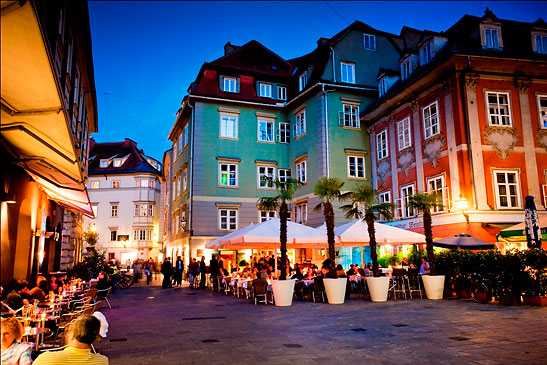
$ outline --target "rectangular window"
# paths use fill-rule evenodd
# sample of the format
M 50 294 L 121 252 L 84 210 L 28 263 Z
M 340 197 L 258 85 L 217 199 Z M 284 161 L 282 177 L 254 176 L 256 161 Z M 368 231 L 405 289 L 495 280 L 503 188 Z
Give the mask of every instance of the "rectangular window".
M 430 42 L 425 45 L 424 45 L 420 51 L 422 64 L 424 64 L 424 65 L 430 62 L 432 58 L 432 42 Z
M 341 80 L 342 82 L 355 84 L 355 64 L 352 63 L 340 62 L 341 68 Z
M 306 183 L 307 179 L 306 164 L 306 160 L 304 160 L 296 164 L 296 168 L 297 180 L 301 183 Z
M 410 197 L 414 195 L 414 185 L 412 184 L 410 185 L 402 186 L 400 190 L 401 190 L 401 209 L 402 217 L 405 218 L 412 217 L 416 214 L 414 214 L 414 209 L 409 205 L 409 201 Z
M 223 138 L 237 138 L 237 131 L 238 117 L 234 115 L 221 115 L 220 122 L 220 137 Z
M 306 124 L 305 111 L 299 112 L 301 113 L 296 114 L 296 121 L 294 127 L 294 138 L 298 137 L 306 132 Z
M 495 49 L 499 48 L 498 39 L 498 33 L 497 29 L 486 28 L 485 30 L 486 48 L 491 48 Z
M 519 209 L 521 205 L 520 202 L 520 188 L 518 172 L 509 170 L 510 171 L 494 171 L 494 178 L 495 186 L 496 204 L 498 209 Z
M 183 130 L 184 136 L 184 147 L 186 147 L 188 145 L 189 141 L 188 128 L 188 124 L 186 124 Z
M 378 194 L 378 200 L 380 204 L 385 203 L 389 203 L 391 202 L 391 198 L 390 191 L 388 190 L 386 191 L 384 191 Z
M 117 241 L 117 230 L 111 230 L 110 233 L 110 241 Z
M 291 178 L 291 170 L 289 169 L 278 169 L 278 177 L 279 181 L 283 183 L 287 181 L 287 180 Z
M 107 168 L 109 165 L 111 160 L 109 159 L 101 159 L 100 162 L 100 167 L 103 168 Z
M 154 205 L 152 204 L 148 204 L 147 211 L 149 217 L 155 216 L 154 215 L 154 209 L 153 211 Z
M 306 70 L 304 73 L 299 76 L 299 91 L 301 91 L 306 87 L 308 79 L 307 72 Z
M 438 203 L 444 203 L 447 199 L 446 195 L 447 193 L 445 183 L 444 175 L 443 175 L 427 179 L 427 189 L 428 193 L 432 194 L 436 194 L 438 197 Z M 446 207 L 436 207 L 432 209 L 432 213 L 444 211 Z
M 348 177 L 355 178 L 365 178 L 365 161 L 364 157 L 360 156 L 354 156 L 349 155 L 347 158 Z
M 184 169 L 182 175 L 182 190 L 185 191 L 187 190 L 187 169 Z
M 111 204 L 111 217 L 118 217 L 118 204 Z
M 388 153 L 387 134 L 387 129 L 384 130 L 377 134 L 376 138 L 377 152 L 377 156 L 378 160 L 388 157 Z
M 93 204 L 91 205 L 93 213 L 94 214 L 95 218 L 98 218 L 98 204 Z
M 541 54 L 547 54 L 547 35 L 535 35 L 536 53 Z
M 397 123 L 398 145 L 399 150 L 401 150 L 411 146 L 410 122 L 410 118 L 407 117 Z
M 224 91 L 227 92 L 236 92 L 236 79 L 234 78 L 225 77 L 224 80 Z
M 238 186 L 237 169 L 237 164 L 223 163 L 219 163 L 219 186 L 224 187 L 234 187 Z
M 120 181 L 116 180 L 112 181 L 112 188 L 115 188 L 116 189 L 120 187 Z
M 424 129 L 425 139 L 426 139 L 440 133 L 440 129 L 438 117 L 437 107 L 437 103 L 436 101 L 431 104 L 423 108 L 422 113 L 423 111 L 423 115 Z
M 295 218 L 295 222 L 298 223 L 302 224 L 307 223 L 307 203 L 301 203 L 303 204 L 298 204 L 295 206 L 296 210 Z
M 537 99 L 539 115 L 539 123 L 541 128 L 546 129 L 547 129 L 547 95 L 538 95 Z
M 175 142 L 173 145 L 173 160 L 176 160 L 178 155 L 178 144 Z
M 146 230 L 142 229 L 144 230 L 134 230 L 134 240 L 141 241 L 148 241 L 152 240 L 152 230 Z
M 412 70 L 411 65 L 411 60 L 410 58 L 402 62 L 401 67 L 401 79 L 403 80 L 407 79 L 410 75 Z
M 289 143 L 290 141 L 290 123 L 288 122 L 279 122 L 279 127 L 277 131 L 277 142 L 282 143 Z
M 175 200 L 177 196 L 176 193 L 176 178 L 174 178 L 172 182 L 172 199 Z
M 379 83 L 379 97 L 381 97 L 387 92 L 386 83 L 386 79 L 384 78 L 382 78 Z
M 258 123 L 258 139 L 259 141 L 268 142 L 274 142 L 274 121 L 272 120 L 260 120 L 259 118 Z
M 176 187 L 176 195 L 179 196 L 181 195 L 181 176 L 179 175 L 177 175 L 176 180 L 177 178 Z
M 122 163 L 122 158 L 115 158 L 113 161 L 113 167 L 121 167 Z
M 183 135 L 181 134 L 178 139 L 178 154 L 181 154 L 183 150 Z
M 271 98 L 272 96 L 272 86 L 271 84 L 263 83 L 259 83 L 259 96 L 263 97 L 267 97 Z
M 261 223 L 271 219 L 275 218 L 276 214 L 276 212 L 274 211 L 260 211 L 259 220 L 260 224 Z
M 258 172 L 258 179 L 257 186 L 260 188 L 273 188 L 274 186 L 273 181 L 275 178 L 275 168 L 271 166 L 257 166 Z
M 376 40 L 374 35 L 364 34 L 363 33 L 364 41 L 364 49 L 371 50 L 376 50 Z
M 510 126 L 512 125 L 510 109 L 509 100 L 509 93 L 493 92 L 486 92 L 487 103 L 488 115 L 489 124 L 495 126 Z
M 236 230 L 237 228 L 237 215 L 238 211 L 235 209 L 219 209 L 219 230 Z
M 283 86 L 278 86 L 278 99 L 281 100 L 286 100 L 287 98 L 287 88 Z
M 343 126 L 353 128 L 360 128 L 359 113 L 359 106 L 350 104 L 343 104 L 343 109 L 341 117 L 339 123 Z
M 154 204 L 140 203 L 136 203 L 135 205 L 134 216 L 140 216 L 145 217 L 147 216 L 152 217 L 154 214 Z
M 91 189 L 99 189 L 100 187 L 100 182 L 98 181 L 91 181 Z

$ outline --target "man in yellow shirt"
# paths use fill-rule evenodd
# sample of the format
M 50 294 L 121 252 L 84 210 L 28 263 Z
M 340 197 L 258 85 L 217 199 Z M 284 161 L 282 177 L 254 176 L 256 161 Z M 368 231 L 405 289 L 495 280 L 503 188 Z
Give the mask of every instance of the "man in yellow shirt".
M 108 365 L 108 359 L 105 355 L 91 353 L 91 344 L 98 338 L 100 326 L 100 321 L 92 315 L 82 315 L 72 322 L 68 328 L 66 334 L 66 342 L 68 346 L 63 351 L 45 352 L 38 356 L 34 362 L 35 365 L 75 365 L 79 364 L 102 365 Z

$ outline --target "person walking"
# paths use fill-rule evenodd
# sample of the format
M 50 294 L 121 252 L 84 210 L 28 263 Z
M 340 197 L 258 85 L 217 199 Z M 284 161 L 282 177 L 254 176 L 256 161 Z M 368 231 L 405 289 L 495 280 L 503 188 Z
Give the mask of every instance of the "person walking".
M 136 259 L 133 264 L 133 268 L 134 280 L 135 284 L 138 284 L 139 279 L 140 279 L 142 274 L 141 271 L 142 267 L 139 259 Z
M 196 276 L 196 271 L 200 271 L 198 269 L 198 265 L 195 258 L 192 258 L 190 263 L 188 267 L 189 281 L 189 287 L 193 289 L 194 287 L 194 281 Z
M 175 265 L 174 269 L 175 273 L 175 285 L 180 287 L 182 284 L 182 278 L 184 266 L 181 256 L 178 256 Z
M 219 264 L 214 254 L 212 257 L 210 261 L 210 273 L 212 278 L 213 284 L 213 289 L 214 291 L 218 290 L 218 278 L 220 275 Z
M 151 258 L 146 262 L 144 272 L 146 276 L 147 281 L 146 282 L 147 287 L 150 284 L 152 277 L 153 263 Z
M 161 273 L 162 273 L 164 277 L 163 276 L 162 288 L 168 288 L 172 287 L 171 282 L 172 270 L 173 272 L 172 267 L 169 256 L 167 257 L 165 261 L 163 263 L 161 267 Z
M 199 266 L 199 271 L 201 275 L 200 286 L 200 288 L 205 288 L 206 286 L 206 272 L 207 270 L 205 262 L 205 256 L 202 256 Z

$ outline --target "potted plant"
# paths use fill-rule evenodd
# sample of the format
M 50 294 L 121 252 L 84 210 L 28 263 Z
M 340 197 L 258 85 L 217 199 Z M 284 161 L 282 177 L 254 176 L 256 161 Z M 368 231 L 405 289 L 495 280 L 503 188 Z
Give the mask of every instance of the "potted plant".
M 430 267 L 430 275 L 422 275 L 426 295 L 428 299 L 442 299 L 443 295 L 445 276 L 443 275 L 437 275 L 435 264 L 435 260 L 433 248 L 432 220 L 431 213 L 432 208 L 443 206 L 437 194 L 431 194 L 417 193 L 409 198 L 409 206 L 413 209 L 415 209 L 422 213 L 424 229 L 424 234 L 426 237 L 426 247 L 427 257 Z
M 337 200 L 344 200 L 349 194 L 342 194 L 342 188 L 344 184 L 340 179 L 324 177 L 317 182 L 314 188 L 314 193 L 321 201 L 314 209 L 316 212 L 322 209 L 326 226 L 328 245 L 328 259 L 331 265 L 330 269 L 332 273 L 336 273 L 335 252 L 335 242 L 334 225 L 335 221 L 334 210 L 332 205 L 332 201 Z M 344 304 L 347 283 L 347 278 L 324 278 L 323 280 L 327 297 L 329 304 Z
M 389 285 L 389 278 L 385 276 L 381 277 L 379 272 L 377 250 L 377 245 L 375 237 L 375 229 L 374 225 L 380 214 L 387 220 L 392 220 L 392 211 L 393 205 L 390 203 L 378 203 L 377 198 L 377 191 L 369 185 L 362 184 L 357 186 L 355 190 L 349 194 L 353 204 L 343 206 L 342 209 L 346 211 L 346 217 L 349 218 L 363 219 L 366 223 L 369 237 L 369 242 L 373 267 L 373 277 L 366 277 L 367 284 L 371 296 L 371 300 L 376 302 L 387 301 Z
M 524 262 L 522 253 L 516 249 L 508 252 L 501 256 L 500 265 L 500 296 L 499 300 L 502 305 L 515 305 L 520 304 L 522 293 L 525 287 L 529 275 L 525 270 L 526 268 Z
M 276 188 L 277 195 L 272 197 L 263 197 L 258 200 L 258 209 L 266 211 L 276 211 L 279 207 L 280 229 L 280 248 L 281 254 L 280 275 L 279 280 L 272 280 L 272 289 L 276 306 L 288 306 L 292 305 L 295 280 L 286 280 L 287 246 L 287 222 L 289 214 L 287 201 L 290 201 L 298 186 L 298 181 L 291 178 L 281 181 L 278 179 L 273 180 L 266 178 L 266 180 Z
M 547 306 L 547 252 L 543 250 L 535 248 L 526 250 L 523 254 L 528 275 L 525 286 L 523 300 L 525 304 L 544 307 Z

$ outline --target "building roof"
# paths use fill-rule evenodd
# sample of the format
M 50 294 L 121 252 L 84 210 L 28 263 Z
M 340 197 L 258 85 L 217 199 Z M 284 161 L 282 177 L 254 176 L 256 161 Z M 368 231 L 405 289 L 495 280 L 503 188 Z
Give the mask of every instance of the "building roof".
M 154 159 L 145 155 L 142 149 L 140 151 L 137 147 L 137 143 L 127 138 L 122 142 L 100 143 L 96 143 L 94 139 L 90 139 L 89 165 L 88 169 L 90 175 L 120 174 L 125 173 L 147 173 L 160 174 L 161 170 L 161 163 Z M 122 163 L 120 167 L 114 167 L 113 159 L 121 159 Z M 107 167 L 100 167 L 100 160 L 109 160 Z

